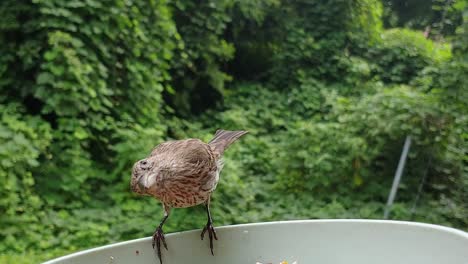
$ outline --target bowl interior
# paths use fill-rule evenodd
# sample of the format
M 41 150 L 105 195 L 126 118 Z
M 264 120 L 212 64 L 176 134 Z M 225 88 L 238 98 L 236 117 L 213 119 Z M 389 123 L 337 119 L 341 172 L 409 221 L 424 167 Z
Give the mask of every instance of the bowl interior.
M 231 264 L 279 263 L 285 261 L 301 264 L 392 264 L 400 263 L 421 264 L 443 263 L 462 264 L 468 263 L 468 234 L 458 230 L 439 226 L 407 222 L 368 220 L 308 220 L 251 224 L 221 227 L 217 229 L 218 239 L 215 243 L 214 249 L 215 257 L 210 254 L 208 239 L 200 241 L 200 230 L 177 233 L 165 235 L 169 250 L 162 249 L 163 264 L 201 263 L 206 264 L 222 263 Z M 47 264 L 71 263 L 136 264 L 160 263 L 151 245 L 151 238 L 143 238 L 102 247 L 80 252 L 47 262 Z

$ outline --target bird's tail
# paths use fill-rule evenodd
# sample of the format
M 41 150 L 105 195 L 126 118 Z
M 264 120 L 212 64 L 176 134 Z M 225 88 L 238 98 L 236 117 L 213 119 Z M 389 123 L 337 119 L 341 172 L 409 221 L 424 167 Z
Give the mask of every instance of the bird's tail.
M 228 147 L 231 144 L 242 136 L 248 133 L 248 131 L 235 131 L 217 130 L 212 140 L 208 143 L 215 151 L 221 155 Z

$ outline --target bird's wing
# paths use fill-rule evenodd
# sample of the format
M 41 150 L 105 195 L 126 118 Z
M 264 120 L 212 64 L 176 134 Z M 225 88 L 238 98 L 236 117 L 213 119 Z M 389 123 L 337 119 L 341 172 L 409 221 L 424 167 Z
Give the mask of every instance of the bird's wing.
M 170 163 L 176 163 L 180 165 L 196 164 L 201 163 L 215 163 L 211 148 L 205 143 L 198 139 L 187 139 L 185 140 L 169 141 L 160 144 L 153 149 L 149 157 L 158 156 L 161 162 Z
M 194 183 L 194 188 L 198 188 L 205 189 L 201 186 L 207 186 L 211 184 L 210 182 L 217 180 L 216 176 L 217 166 L 217 157 L 210 146 L 198 139 L 187 139 L 185 140 L 171 141 L 160 144 L 152 151 L 151 156 L 158 160 L 160 170 L 165 171 L 166 178 L 172 178 L 163 180 L 168 184 L 178 184 L 181 182 L 184 184 L 189 181 Z

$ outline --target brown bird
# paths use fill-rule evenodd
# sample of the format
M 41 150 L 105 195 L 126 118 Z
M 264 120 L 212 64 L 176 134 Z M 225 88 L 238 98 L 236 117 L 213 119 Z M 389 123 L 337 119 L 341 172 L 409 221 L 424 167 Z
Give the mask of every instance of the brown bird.
M 198 139 L 189 139 L 165 142 L 155 147 L 147 158 L 137 161 L 133 167 L 131 182 L 131 188 L 133 192 L 143 195 L 150 195 L 161 201 L 164 209 L 164 216 L 153 235 L 152 247 L 156 248 L 159 259 L 162 264 L 161 251 L 161 241 L 167 251 L 167 246 L 162 228 L 163 224 L 169 216 L 171 208 L 184 208 L 201 204 L 205 205 L 208 218 L 207 223 L 201 234 L 202 241 L 207 231 L 210 241 L 210 248 L 213 255 L 213 239 L 217 239 L 210 211 L 210 196 L 215 189 L 219 180 L 219 174 L 223 167 L 222 156 L 227 147 L 239 138 L 247 133 L 247 131 L 232 131 L 218 130 L 210 142 L 205 143 Z

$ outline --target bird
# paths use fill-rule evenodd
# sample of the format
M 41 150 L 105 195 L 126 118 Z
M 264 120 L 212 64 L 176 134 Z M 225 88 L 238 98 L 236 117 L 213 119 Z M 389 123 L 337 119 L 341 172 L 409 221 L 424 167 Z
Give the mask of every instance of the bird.
M 139 195 L 151 196 L 162 202 L 164 214 L 152 237 L 152 247 L 156 249 L 160 264 L 162 264 L 161 244 L 168 250 L 163 230 L 163 225 L 168 218 L 172 208 L 185 208 L 204 204 L 208 220 L 201 233 L 201 240 L 208 232 L 211 253 L 213 256 L 213 238 L 218 241 L 210 210 L 210 201 L 212 193 L 216 189 L 224 163 L 222 159 L 224 151 L 235 141 L 249 132 L 244 130 L 232 131 L 219 129 L 208 143 L 193 138 L 169 141 L 157 145 L 146 158 L 136 161 L 133 166 L 130 185 L 133 192 Z

